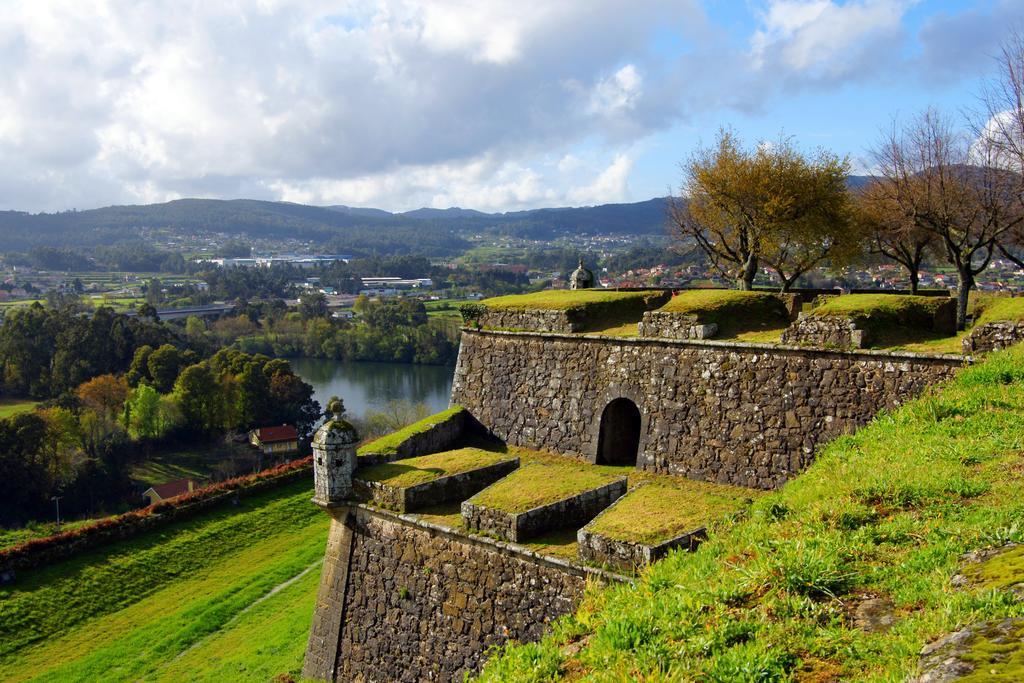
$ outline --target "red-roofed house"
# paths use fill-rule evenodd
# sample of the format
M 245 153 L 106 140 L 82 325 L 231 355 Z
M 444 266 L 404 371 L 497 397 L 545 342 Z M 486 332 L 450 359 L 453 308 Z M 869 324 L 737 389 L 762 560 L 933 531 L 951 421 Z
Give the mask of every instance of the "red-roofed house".
M 148 498 L 151 504 L 193 491 L 195 488 L 195 482 L 191 479 L 184 478 L 151 487 L 143 493 L 143 497 Z
M 266 427 L 255 429 L 250 432 L 250 443 L 259 449 L 265 454 L 280 454 L 297 452 L 299 447 L 298 440 L 298 434 L 296 428 L 290 425 L 283 425 L 274 427 Z

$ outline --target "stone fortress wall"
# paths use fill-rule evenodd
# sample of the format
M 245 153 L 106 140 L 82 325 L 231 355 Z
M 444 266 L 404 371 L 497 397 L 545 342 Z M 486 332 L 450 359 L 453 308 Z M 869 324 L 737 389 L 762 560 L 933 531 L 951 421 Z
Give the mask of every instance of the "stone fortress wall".
M 961 357 L 873 351 L 841 351 L 715 341 L 614 338 L 583 335 L 465 330 L 452 389 L 452 402 L 468 409 L 479 422 L 509 444 L 570 454 L 597 462 L 603 412 L 612 401 L 625 398 L 640 410 L 638 468 L 761 489 L 776 487 L 811 464 L 816 446 L 868 422 L 880 409 L 892 407 L 919 394 L 925 387 L 948 377 L 966 362 Z
M 303 676 L 323 680 L 350 681 L 462 681 L 465 674 L 477 671 L 488 648 L 511 640 L 536 641 L 550 626 L 551 620 L 576 610 L 588 580 L 618 581 L 621 577 L 536 555 L 520 547 L 479 536 L 472 536 L 367 506 L 330 508 L 331 529 Z

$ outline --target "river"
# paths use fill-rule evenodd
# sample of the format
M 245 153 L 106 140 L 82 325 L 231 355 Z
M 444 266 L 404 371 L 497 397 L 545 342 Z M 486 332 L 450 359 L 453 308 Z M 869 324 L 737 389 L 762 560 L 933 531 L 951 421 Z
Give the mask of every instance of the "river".
M 362 418 L 368 411 L 381 410 L 393 399 L 427 404 L 432 414 L 448 408 L 454 368 L 450 366 L 435 366 L 379 362 L 342 362 L 333 360 L 309 358 L 287 358 L 296 373 L 313 386 L 316 400 L 325 408 L 331 396 L 336 395 L 342 398 L 349 414 L 356 418 Z

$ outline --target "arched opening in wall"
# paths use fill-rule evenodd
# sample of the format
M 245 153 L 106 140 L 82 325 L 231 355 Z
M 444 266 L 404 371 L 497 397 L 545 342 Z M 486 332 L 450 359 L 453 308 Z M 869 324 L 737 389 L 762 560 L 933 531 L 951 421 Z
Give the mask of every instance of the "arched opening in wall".
M 611 401 L 605 408 L 601 417 L 596 464 L 629 465 L 635 466 L 637 461 L 641 428 L 641 416 L 638 407 L 630 399 L 618 398 Z

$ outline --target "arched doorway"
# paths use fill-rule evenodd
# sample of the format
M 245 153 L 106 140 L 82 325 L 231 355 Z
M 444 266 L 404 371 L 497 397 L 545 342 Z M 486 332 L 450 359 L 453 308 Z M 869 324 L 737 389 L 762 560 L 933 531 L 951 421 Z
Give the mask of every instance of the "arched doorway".
M 635 403 L 627 398 L 618 398 L 611 401 L 604 409 L 601 418 L 596 463 L 612 465 L 636 465 L 641 431 L 641 414 Z

